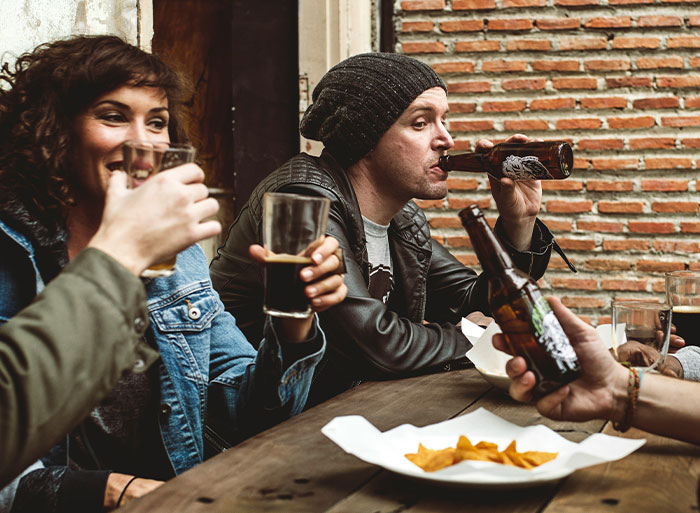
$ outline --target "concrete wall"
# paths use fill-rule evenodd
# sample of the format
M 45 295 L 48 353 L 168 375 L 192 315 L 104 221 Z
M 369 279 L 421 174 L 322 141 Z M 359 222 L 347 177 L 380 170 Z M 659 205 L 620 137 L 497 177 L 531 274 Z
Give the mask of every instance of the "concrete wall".
M 300 119 L 310 102 L 313 89 L 328 69 L 351 55 L 376 50 L 377 44 L 373 43 L 373 35 L 376 40 L 376 20 L 377 0 L 335 0 L 321 3 L 317 0 L 299 0 L 299 51 Z M 316 155 L 320 154 L 323 147 L 321 143 L 300 137 L 300 150 Z
M 138 0 L 0 0 L 0 58 L 2 62 L 13 61 L 15 57 L 34 48 L 39 44 L 75 34 L 117 34 L 133 44 L 139 44 Z

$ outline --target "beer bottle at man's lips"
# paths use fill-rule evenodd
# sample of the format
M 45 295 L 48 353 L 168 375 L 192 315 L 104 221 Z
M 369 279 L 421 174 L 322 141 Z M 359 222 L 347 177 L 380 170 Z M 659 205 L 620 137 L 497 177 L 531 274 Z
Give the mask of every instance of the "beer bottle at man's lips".
M 456 170 L 474 172 L 486 172 L 496 178 L 506 177 L 515 180 L 532 180 L 565 179 L 570 175 L 573 164 L 573 152 L 571 146 L 565 141 L 550 141 L 548 142 L 509 143 L 499 143 L 486 152 L 482 153 L 477 152 L 443 156 L 439 160 L 439 166 L 446 171 Z
M 512 260 L 487 223 L 480 209 L 474 204 L 459 212 L 460 220 L 468 233 L 475 252 L 481 265 L 489 280 L 489 304 L 492 315 L 500 327 L 513 354 L 524 357 L 530 369 L 538 379 L 532 394 L 538 398 L 577 378 L 580 373 L 579 362 L 572 346 L 547 301 L 541 294 L 538 287 L 532 278 L 514 267 Z

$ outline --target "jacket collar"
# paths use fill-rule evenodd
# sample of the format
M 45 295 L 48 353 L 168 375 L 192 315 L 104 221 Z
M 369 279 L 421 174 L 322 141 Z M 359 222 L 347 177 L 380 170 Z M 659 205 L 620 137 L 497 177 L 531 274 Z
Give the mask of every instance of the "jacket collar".
M 354 190 L 345 170 L 327 150 L 323 150 L 320 156 L 318 157 L 322 167 L 332 179 L 340 194 L 353 208 L 352 208 L 358 215 L 360 212 L 359 204 Z M 361 224 L 361 216 L 359 219 Z
M 12 196 L 5 196 L 0 214 L 0 220 L 4 232 L 24 248 L 34 255 L 38 267 L 45 282 L 50 281 L 68 262 L 67 244 L 68 234 L 64 226 L 63 220 L 55 220 L 52 227 L 47 226 L 34 215 L 30 211 L 19 198 Z
M 349 180 L 345 171 L 335 159 L 330 152 L 324 150 L 319 158 L 321 166 L 334 183 L 340 196 L 345 200 L 352 225 L 349 230 L 352 235 L 352 249 L 359 260 L 365 260 L 366 243 L 363 223 L 359 204 L 353 187 Z M 396 232 L 404 241 L 414 244 L 429 251 L 430 247 L 428 241 L 430 237 L 425 218 L 415 202 L 409 201 L 401 210 L 394 215 L 391 222 L 391 230 Z
M 345 170 L 327 150 L 323 150 L 322 154 L 318 158 L 321 169 L 323 169 L 326 175 L 331 178 L 336 189 L 335 193 L 341 199 L 341 203 L 345 211 L 349 224 L 346 224 L 348 239 L 351 249 L 355 256 L 357 261 L 363 262 L 367 260 L 366 249 L 366 241 L 363 222 L 359 205 L 355 192 Z

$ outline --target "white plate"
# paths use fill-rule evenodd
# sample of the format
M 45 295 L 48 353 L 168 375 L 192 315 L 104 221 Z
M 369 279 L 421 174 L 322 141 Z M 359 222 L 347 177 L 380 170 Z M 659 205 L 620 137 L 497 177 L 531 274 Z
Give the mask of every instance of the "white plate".
M 524 488 L 540 486 L 555 482 L 573 473 L 576 469 L 562 469 L 537 475 L 503 476 L 495 472 L 488 472 L 489 468 L 480 469 L 477 473 L 473 471 L 465 473 L 461 467 L 474 466 L 479 463 L 485 467 L 494 466 L 506 466 L 497 463 L 485 462 L 474 462 L 467 461 L 433 472 L 426 472 L 418 469 L 421 474 L 383 466 L 387 470 L 416 480 L 442 486 L 451 487 L 489 489 L 497 488 L 508 489 Z
M 495 387 L 503 391 L 508 392 L 511 381 L 511 379 L 505 374 L 505 370 L 503 373 L 496 373 L 487 371 L 477 366 L 475 366 L 476 369 L 481 375 L 484 379 Z
M 322 428 L 322 432 L 345 451 L 365 461 L 409 478 L 446 486 L 492 488 L 520 488 L 538 486 L 553 482 L 567 476 L 579 468 L 619 459 L 629 454 L 644 444 L 645 440 L 624 439 L 596 433 L 579 443 L 570 442 L 544 425 L 521 427 L 506 421 L 480 407 L 475 411 L 453 419 L 421 428 L 406 424 L 382 433 L 361 416 L 337 417 Z M 456 445 L 459 435 L 465 435 L 475 444 L 483 440 L 497 443 L 502 451 L 512 440 L 516 440 L 518 451 L 540 450 L 559 453 L 556 459 L 530 470 L 483 461 L 467 461 L 433 472 L 426 472 L 405 458 L 405 453 L 415 453 L 420 442 L 429 449 L 439 449 Z

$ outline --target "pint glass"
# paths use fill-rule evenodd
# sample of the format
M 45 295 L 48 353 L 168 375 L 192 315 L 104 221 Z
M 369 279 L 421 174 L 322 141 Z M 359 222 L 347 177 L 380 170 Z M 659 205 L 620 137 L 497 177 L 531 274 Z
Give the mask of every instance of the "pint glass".
M 189 145 L 164 142 L 138 141 L 131 140 L 124 143 L 122 148 L 123 156 L 123 167 L 127 175 L 127 184 L 129 188 L 137 187 L 146 180 L 158 172 L 184 164 L 194 162 L 196 153 L 194 147 Z M 176 255 L 169 260 L 152 266 L 142 272 L 141 277 L 153 278 L 169 276 L 175 273 Z M 158 197 L 153 199 L 158 202 Z
M 667 301 L 673 307 L 673 322 L 676 328 L 676 334 L 684 339 L 687 345 L 700 345 L 700 271 L 675 271 L 667 273 L 665 277 Z
M 310 301 L 304 292 L 305 283 L 301 280 L 300 270 L 312 263 L 311 256 L 314 250 L 322 241 L 325 233 L 330 205 L 330 199 L 284 193 L 265 193 L 263 199 L 263 245 L 266 250 L 264 273 L 264 301 L 263 310 L 267 315 L 292 318 L 305 318 L 311 315 Z

